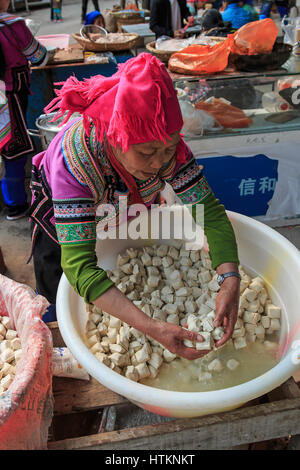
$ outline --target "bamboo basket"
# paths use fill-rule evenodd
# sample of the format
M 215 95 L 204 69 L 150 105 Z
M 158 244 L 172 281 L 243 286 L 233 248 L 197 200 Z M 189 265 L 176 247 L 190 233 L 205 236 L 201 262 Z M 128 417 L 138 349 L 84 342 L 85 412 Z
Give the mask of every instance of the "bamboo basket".
M 170 59 L 171 55 L 180 51 L 170 51 L 160 50 L 156 49 L 156 41 L 149 42 L 151 43 L 146 44 L 146 47 L 149 52 L 154 55 L 164 63 L 168 63 L 169 59 Z M 219 37 L 209 36 L 210 39 L 217 42 L 222 42 L 227 38 L 221 37 Z
M 139 38 L 139 35 L 135 33 L 123 33 L 122 35 L 128 39 L 126 41 L 106 42 L 98 43 L 94 43 L 88 40 L 81 37 L 79 33 L 72 34 L 72 36 L 78 43 L 82 45 L 83 49 L 86 51 L 100 52 L 115 51 L 125 50 L 133 48 Z

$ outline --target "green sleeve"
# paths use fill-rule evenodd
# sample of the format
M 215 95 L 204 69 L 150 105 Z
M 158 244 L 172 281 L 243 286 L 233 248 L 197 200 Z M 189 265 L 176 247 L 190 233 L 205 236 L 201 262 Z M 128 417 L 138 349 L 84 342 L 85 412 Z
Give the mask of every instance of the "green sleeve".
M 237 246 L 234 232 L 231 224 L 226 214 L 224 206 L 220 204 L 218 198 L 217 200 L 212 192 L 200 203 L 204 204 L 204 230 L 209 246 L 213 270 L 222 263 L 231 262 L 239 263 Z M 194 221 L 196 216 L 195 206 L 192 207 Z
M 76 292 L 83 297 L 86 303 L 91 303 L 95 300 L 111 287 L 115 284 L 107 277 L 106 272 L 97 266 L 97 259 L 95 251 L 95 243 L 86 243 L 75 246 L 61 245 L 61 263 L 63 271 Z

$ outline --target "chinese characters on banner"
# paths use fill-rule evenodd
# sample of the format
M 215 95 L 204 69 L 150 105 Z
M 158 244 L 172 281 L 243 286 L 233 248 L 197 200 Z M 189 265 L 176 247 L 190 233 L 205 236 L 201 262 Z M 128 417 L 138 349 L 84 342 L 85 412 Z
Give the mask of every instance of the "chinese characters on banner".
M 197 163 L 204 166 L 204 174 L 215 195 L 225 207 L 227 210 L 231 210 L 249 216 L 262 216 L 266 214 L 274 193 L 278 179 L 278 160 L 270 158 L 262 154 L 249 157 L 222 156 L 218 157 L 197 158 Z

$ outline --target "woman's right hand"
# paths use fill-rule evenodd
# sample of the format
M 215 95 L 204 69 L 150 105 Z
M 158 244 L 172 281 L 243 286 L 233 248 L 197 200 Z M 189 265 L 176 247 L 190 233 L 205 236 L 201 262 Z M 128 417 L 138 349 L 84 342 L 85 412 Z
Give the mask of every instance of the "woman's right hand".
M 193 360 L 202 357 L 210 352 L 210 350 L 203 350 L 199 351 L 194 348 L 188 347 L 184 345 L 183 341 L 188 340 L 194 342 L 203 342 L 203 337 L 198 333 L 187 330 L 174 324 L 160 321 L 155 321 L 155 323 L 148 334 L 150 336 L 161 344 L 171 352 L 179 356 L 189 360 Z
M 115 316 L 124 322 L 144 333 L 160 343 L 172 353 L 187 359 L 192 360 L 197 359 L 207 354 L 209 350 L 199 351 L 194 348 L 186 347 L 183 343 L 184 340 L 189 340 L 193 342 L 203 341 L 202 336 L 195 332 L 190 331 L 171 323 L 155 320 L 149 317 L 141 310 L 136 307 L 120 290 L 113 286 L 93 302 L 97 307 L 110 314 Z

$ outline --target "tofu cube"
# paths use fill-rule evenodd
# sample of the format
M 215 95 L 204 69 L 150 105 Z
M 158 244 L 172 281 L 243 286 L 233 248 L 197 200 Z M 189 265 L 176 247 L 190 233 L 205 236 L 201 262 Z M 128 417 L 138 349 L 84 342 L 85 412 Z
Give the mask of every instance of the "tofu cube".
M 222 327 L 218 327 L 214 329 L 212 333 L 212 336 L 215 341 L 219 341 L 224 336 L 225 332 L 223 328 Z M 202 336 L 202 333 L 201 334 Z
M 270 328 L 275 331 L 280 330 L 280 322 L 278 318 L 271 318 L 270 324 Z
M 208 364 L 208 370 L 211 371 L 217 372 L 221 372 L 224 368 L 223 364 L 220 359 L 217 358 Z
M 231 370 L 235 370 L 240 364 L 238 361 L 233 358 L 231 359 L 229 359 L 226 364 L 227 368 Z
M 200 342 L 196 342 L 196 349 L 200 351 L 207 350 L 211 350 L 213 346 L 213 343 L 212 338 L 210 332 L 206 332 L 204 331 L 200 333 L 204 340 L 205 341 Z
M 148 364 L 152 366 L 155 369 L 159 369 L 163 361 L 163 360 L 162 356 L 158 353 L 157 352 L 153 352 L 151 355 L 150 360 L 149 358 Z
M 166 322 L 176 324 L 174 325 L 179 325 L 179 318 L 177 314 L 169 314 L 166 319 Z
M 247 288 L 246 288 L 243 294 L 243 295 L 246 299 L 249 302 L 253 302 L 257 297 L 257 292 L 254 290 Z
M 209 372 L 205 371 L 200 373 L 198 379 L 200 382 L 204 382 L 210 380 L 212 378 L 212 374 Z
M 7 330 L 12 329 L 12 323 L 9 317 L 7 316 L 3 316 L 1 322 L 2 324 Z
M 165 349 L 164 348 L 163 354 L 163 358 L 165 362 L 169 363 L 176 359 L 177 355 L 170 352 L 169 350 Z
M 139 380 L 146 378 L 150 376 L 150 371 L 146 363 L 139 363 L 135 368 L 138 373 L 139 377 Z
M 214 330 L 213 319 L 207 317 L 202 320 L 202 327 L 204 332 L 212 332 Z
M 138 363 L 146 362 L 150 359 L 152 350 L 148 343 L 145 343 L 142 348 L 135 353 L 135 356 Z
M 247 346 L 247 343 L 245 337 L 238 337 L 233 340 L 233 342 L 235 349 L 241 349 Z
M 266 329 L 270 327 L 271 320 L 270 317 L 266 316 L 263 315 L 261 318 L 261 322 L 262 326 Z
M 243 317 L 244 322 L 253 324 L 255 325 L 260 321 L 261 315 L 257 313 L 253 312 L 245 311 Z
M 139 380 L 139 374 L 135 367 L 131 365 L 127 367 L 125 373 L 125 377 L 136 382 Z
M 281 310 L 280 307 L 278 307 L 272 304 L 268 304 L 266 307 L 266 312 L 267 316 L 271 318 L 272 319 L 280 319 L 281 314 Z

